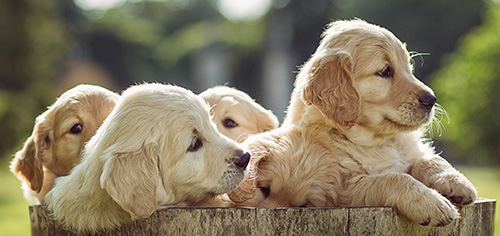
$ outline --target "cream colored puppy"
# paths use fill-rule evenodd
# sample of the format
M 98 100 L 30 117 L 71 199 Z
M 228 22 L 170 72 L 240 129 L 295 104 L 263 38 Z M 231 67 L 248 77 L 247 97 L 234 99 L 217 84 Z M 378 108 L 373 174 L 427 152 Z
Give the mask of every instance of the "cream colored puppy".
M 46 197 L 46 204 L 53 217 L 65 227 L 78 231 L 95 231 L 116 227 L 123 223 L 150 216 L 155 210 L 165 206 L 188 205 L 196 205 L 217 195 L 228 192 L 236 188 L 243 178 L 250 155 L 243 151 L 237 143 L 219 133 L 210 118 L 208 105 L 200 98 L 188 90 L 174 86 L 158 84 L 144 84 L 131 87 L 124 91 L 114 109 L 85 147 L 82 162 L 74 168 L 70 175 L 57 179 L 55 186 Z
M 255 134 L 271 130 L 277 128 L 279 123 L 277 118 L 271 111 L 264 108 L 253 100 L 249 95 L 239 90 L 225 86 L 215 86 L 217 87 L 210 88 L 201 93 L 200 96 L 207 101 L 212 108 L 211 109 L 213 117 L 218 129 L 221 133 L 234 140 L 242 143 L 249 135 Z
M 84 145 L 95 133 L 97 129 L 112 110 L 119 95 L 101 87 L 93 85 L 79 85 L 62 94 L 46 111 L 36 118 L 33 134 L 27 139 L 22 150 L 18 151 L 11 163 L 11 170 L 22 182 L 25 198 L 41 203 L 47 193 L 53 186 L 55 178 L 66 175 L 80 160 L 80 155 Z
M 423 225 L 446 225 L 460 216 L 453 203 L 459 206 L 472 204 L 476 198 L 476 190 L 469 180 L 435 152 L 430 142 L 424 138 L 424 128 L 434 118 L 436 98 L 432 90 L 417 79 L 412 72 L 411 58 L 403 43 L 387 30 L 360 20 L 334 22 L 325 30 L 321 43 L 310 59 L 301 69 L 297 77 L 283 128 L 299 127 L 314 135 L 320 140 L 327 157 L 335 160 L 339 164 L 330 171 L 336 175 L 331 180 L 336 186 L 337 193 L 331 195 L 338 206 L 391 206 L 413 221 Z M 261 148 L 249 148 L 249 152 L 258 152 Z M 283 192 L 283 197 L 288 197 L 290 191 Z M 280 135 L 272 142 L 279 142 Z M 308 171 L 304 168 L 295 171 Z M 248 148 L 253 145 L 247 142 Z M 257 176 L 257 183 L 261 177 Z

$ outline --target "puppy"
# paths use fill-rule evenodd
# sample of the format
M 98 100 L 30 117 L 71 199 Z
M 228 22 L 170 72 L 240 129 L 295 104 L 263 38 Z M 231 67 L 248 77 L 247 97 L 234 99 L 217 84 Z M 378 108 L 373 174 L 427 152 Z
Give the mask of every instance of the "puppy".
M 80 154 L 84 145 L 95 133 L 97 129 L 113 108 L 119 95 L 101 87 L 93 85 L 79 85 L 62 94 L 46 111 L 36 118 L 33 134 L 27 139 L 22 150 L 18 151 L 11 163 L 10 169 L 22 182 L 25 198 L 42 204 L 44 197 L 53 186 L 55 178 L 66 175 L 80 161 Z
M 241 143 L 250 135 L 268 131 L 277 128 L 279 123 L 277 118 L 271 111 L 264 108 L 253 100 L 249 95 L 239 90 L 225 86 L 215 86 L 217 87 L 210 88 L 201 93 L 199 95 L 209 103 L 213 117 L 218 129 L 221 133 L 234 140 Z
M 252 156 L 248 173 L 240 186 L 227 195 L 232 202 L 231 206 L 291 207 L 330 207 L 339 206 L 338 195 L 341 186 L 338 160 L 330 155 L 335 152 L 334 148 L 329 146 L 328 138 L 316 134 L 324 134 L 318 130 L 293 126 L 283 127 L 264 133 L 253 135 L 241 144 L 251 151 Z
M 325 152 L 329 152 L 326 158 L 334 159 L 339 164 L 330 170 L 336 177 L 331 178 L 337 193 L 329 196 L 335 198 L 334 202 L 339 206 L 391 206 L 414 222 L 424 225 L 444 226 L 460 216 L 454 204 L 461 206 L 473 203 L 476 198 L 476 190 L 469 180 L 435 152 L 430 142 L 424 138 L 424 128 L 434 118 L 436 98 L 431 89 L 415 78 L 412 72 L 411 58 L 404 45 L 389 30 L 358 20 L 333 22 L 325 31 L 320 45 L 310 59 L 302 68 L 297 77 L 283 128 L 294 126 L 300 127 L 320 140 Z M 293 188 L 298 185 L 285 182 L 287 188 Z M 297 162 L 292 154 L 290 161 Z M 259 183 L 260 173 L 260 169 L 256 182 Z M 261 150 L 249 148 L 250 152 Z M 299 171 L 309 171 L 305 168 Z
M 111 113 L 85 147 L 81 163 L 74 168 L 70 175 L 57 179 L 55 186 L 46 197 L 46 204 L 53 217 L 65 227 L 78 231 L 96 231 L 116 227 L 124 223 L 149 216 L 159 207 L 182 205 L 196 205 L 217 195 L 228 192 L 237 187 L 243 178 L 249 159 L 249 154 L 243 151 L 237 143 L 219 133 L 210 118 L 208 105 L 200 98 L 188 90 L 174 86 L 158 84 L 144 84 L 131 87 L 124 92 Z

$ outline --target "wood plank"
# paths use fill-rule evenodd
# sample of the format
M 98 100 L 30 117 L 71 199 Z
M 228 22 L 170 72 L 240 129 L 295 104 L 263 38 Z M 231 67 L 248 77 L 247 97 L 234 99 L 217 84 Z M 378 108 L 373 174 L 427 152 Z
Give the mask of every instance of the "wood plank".
M 323 208 L 256 208 L 252 207 L 236 208 L 170 208 L 157 211 L 151 217 L 139 220 L 110 231 L 105 231 L 96 233 L 78 234 L 82 235 L 413 235 L 493 235 L 496 201 L 489 199 L 479 199 L 476 203 L 470 206 L 460 209 L 461 218 L 444 227 L 421 226 L 399 215 L 393 208 L 387 207 Z M 64 229 L 51 218 L 49 213 L 44 206 L 34 205 L 30 207 L 32 235 L 75 235 L 75 233 Z

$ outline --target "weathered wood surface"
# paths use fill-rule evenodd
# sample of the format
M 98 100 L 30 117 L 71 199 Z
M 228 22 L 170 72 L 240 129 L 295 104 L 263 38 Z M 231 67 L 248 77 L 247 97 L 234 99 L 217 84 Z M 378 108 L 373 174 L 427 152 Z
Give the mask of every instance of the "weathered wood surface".
M 497 201 L 488 199 L 479 199 L 476 203 L 470 206 L 460 209 L 461 217 L 445 227 L 422 226 L 411 222 L 389 207 L 335 208 L 170 208 L 157 211 L 152 216 L 121 227 L 112 231 L 101 232 L 87 235 L 415 235 L 493 235 L 495 207 Z M 75 233 L 65 230 L 52 220 L 45 206 L 35 205 L 30 207 L 30 213 L 32 229 L 32 235 L 76 235 Z

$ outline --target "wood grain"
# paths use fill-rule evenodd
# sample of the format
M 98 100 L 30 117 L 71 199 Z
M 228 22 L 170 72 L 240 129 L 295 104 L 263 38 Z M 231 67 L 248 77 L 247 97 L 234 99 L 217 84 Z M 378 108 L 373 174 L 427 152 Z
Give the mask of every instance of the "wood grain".
M 496 201 L 489 199 L 479 199 L 473 205 L 460 209 L 461 218 L 444 227 L 423 226 L 416 224 L 401 216 L 391 207 L 323 208 L 175 208 L 161 209 L 148 218 L 139 220 L 111 231 L 82 234 L 78 235 L 413 235 L 493 235 Z M 76 233 L 64 229 L 53 220 L 44 206 L 34 205 L 30 207 L 32 235 L 75 235 Z

